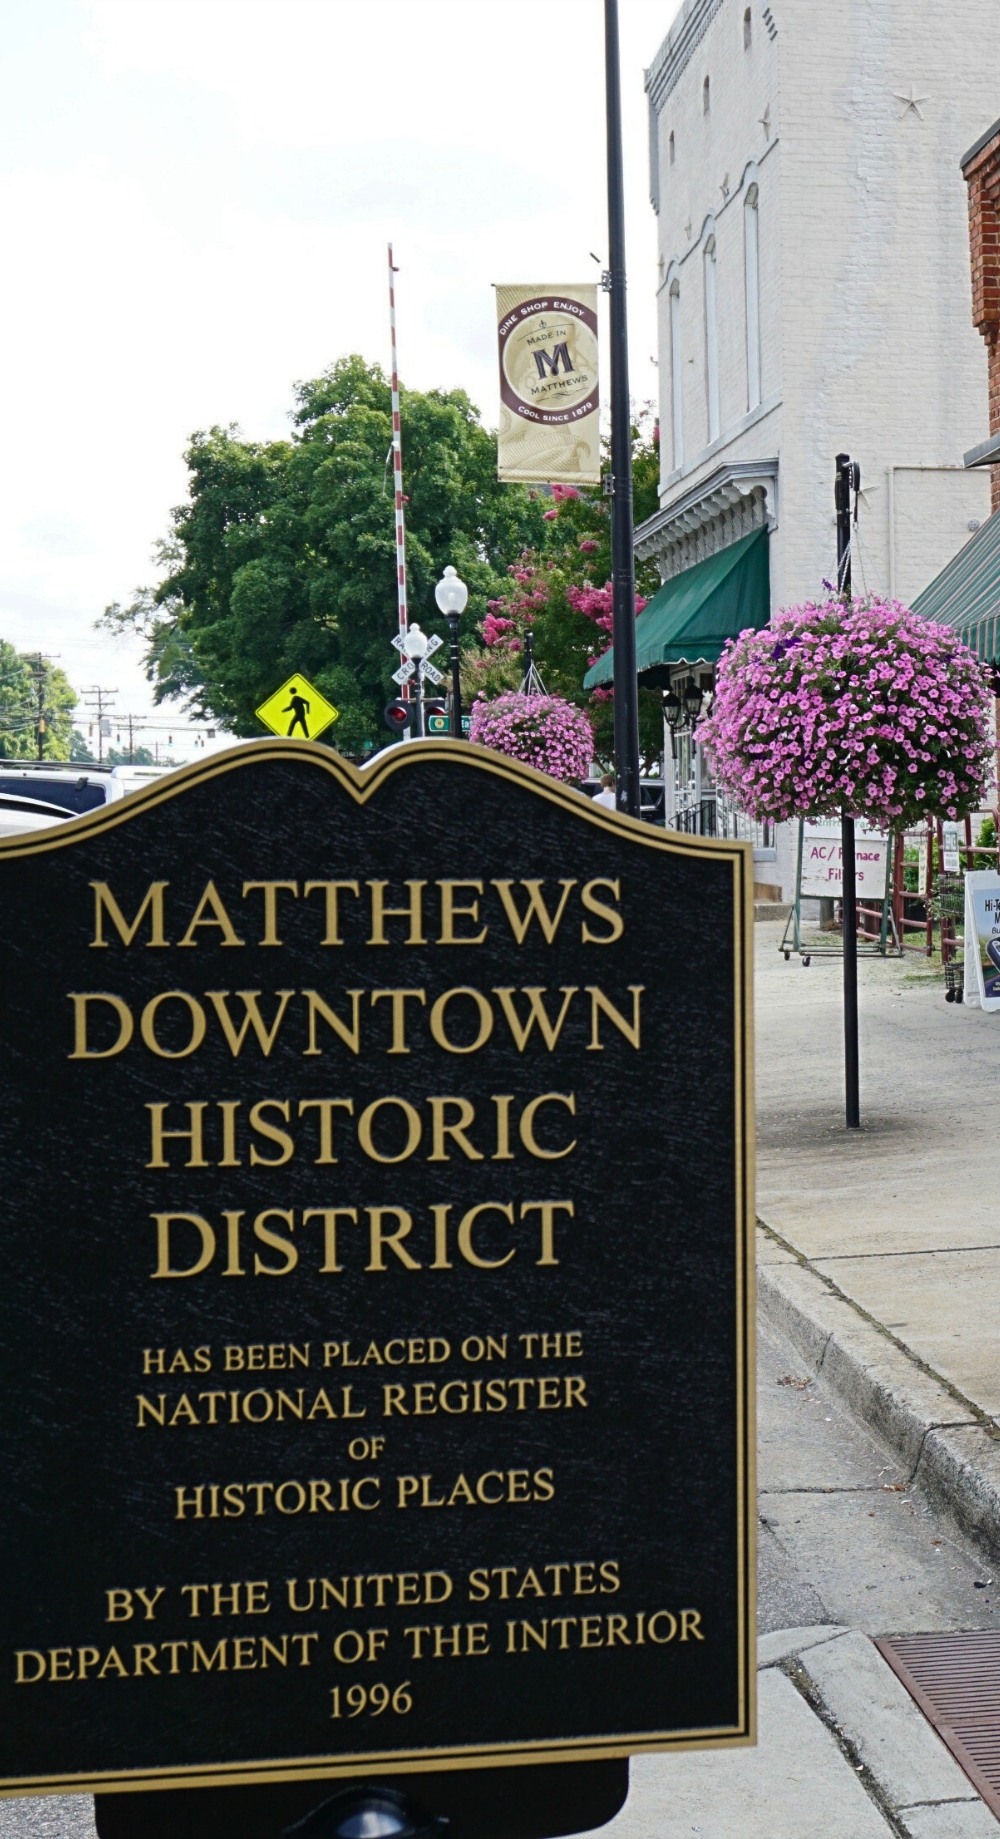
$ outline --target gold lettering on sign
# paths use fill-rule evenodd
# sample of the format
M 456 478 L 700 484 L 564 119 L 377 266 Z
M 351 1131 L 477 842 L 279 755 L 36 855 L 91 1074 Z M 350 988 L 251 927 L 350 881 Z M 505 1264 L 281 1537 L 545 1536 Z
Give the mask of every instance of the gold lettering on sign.
M 455 890 L 471 890 L 480 898 L 484 891 L 482 880 L 442 880 L 437 883 L 441 891 L 441 929 L 438 945 L 481 945 L 487 937 L 487 931 L 485 927 L 474 935 L 468 933 L 456 935 L 454 929 L 455 918 L 468 917 L 475 925 L 479 919 L 479 898 L 468 904 L 458 906 L 455 901 Z
M 214 883 L 211 879 L 206 885 L 185 934 L 178 942 L 178 948 L 195 946 L 198 942 L 192 935 L 199 929 L 207 927 L 218 929 L 223 934 L 219 943 L 224 946 L 243 946 L 245 941 L 239 938 Z
M 142 921 L 148 909 L 150 914 L 150 936 L 146 943 L 147 947 L 167 947 L 169 942 L 164 935 L 163 891 L 169 884 L 165 881 L 154 881 L 149 887 L 131 924 L 127 922 L 107 882 L 94 881 L 89 884 L 94 890 L 94 937 L 91 942 L 91 948 L 107 948 L 108 942 L 103 935 L 102 926 L 103 914 L 107 913 L 124 945 L 129 946 L 136 937 Z

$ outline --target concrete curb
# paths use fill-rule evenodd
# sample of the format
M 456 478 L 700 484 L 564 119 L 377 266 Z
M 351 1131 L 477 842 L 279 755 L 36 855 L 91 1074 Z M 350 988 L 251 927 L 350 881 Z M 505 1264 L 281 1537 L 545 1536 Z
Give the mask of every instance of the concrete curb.
M 962 1530 L 991 1558 L 1000 1559 L 1000 1435 L 989 1416 L 911 1354 L 893 1336 L 761 1222 L 761 1230 L 788 1261 L 757 1263 L 757 1291 L 761 1312 L 787 1335 L 816 1373 L 822 1372 L 858 1416 L 871 1425 L 900 1457 L 912 1481 L 919 1481 Z

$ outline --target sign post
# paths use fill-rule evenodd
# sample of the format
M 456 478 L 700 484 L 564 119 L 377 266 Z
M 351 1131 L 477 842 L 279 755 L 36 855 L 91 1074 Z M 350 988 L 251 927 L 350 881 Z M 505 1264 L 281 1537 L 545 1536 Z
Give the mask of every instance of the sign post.
M 603 1765 L 642 1751 L 753 1741 L 755 1677 L 752 1418 L 751 851 L 744 844 L 670 835 L 611 814 L 533 770 L 455 739 L 389 751 L 362 771 L 310 743 L 261 741 L 181 770 L 118 805 L 0 847 L 6 1154 L 0 1408 L 3 1447 L 0 1792 L 97 1791 L 101 1833 L 170 1831 L 122 1810 L 164 1787 L 202 1791 L 161 1796 L 191 1835 L 207 1790 L 292 1796 L 302 1813 L 354 1777 L 446 1783 L 474 1770 L 543 1777 L 547 1765 Z

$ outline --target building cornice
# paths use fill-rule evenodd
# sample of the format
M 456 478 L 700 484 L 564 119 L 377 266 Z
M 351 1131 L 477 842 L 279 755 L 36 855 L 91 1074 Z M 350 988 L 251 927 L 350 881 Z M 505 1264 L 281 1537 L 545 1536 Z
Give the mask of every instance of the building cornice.
M 767 527 L 773 528 L 777 521 L 777 488 L 779 460 L 775 457 L 761 460 L 734 461 L 723 464 L 642 523 L 636 530 L 634 539 L 636 554 L 643 559 L 653 557 L 691 531 L 703 528 L 755 493 L 763 492 Z
M 704 37 L 712 21 L 721 8 L 724 0 L 684 0 L 684 7 L 680 18 L 671 28 L 655 59 L 645 74 L 645 87 L 651 106 L 659 110 L 679 79 L 694 52 Z

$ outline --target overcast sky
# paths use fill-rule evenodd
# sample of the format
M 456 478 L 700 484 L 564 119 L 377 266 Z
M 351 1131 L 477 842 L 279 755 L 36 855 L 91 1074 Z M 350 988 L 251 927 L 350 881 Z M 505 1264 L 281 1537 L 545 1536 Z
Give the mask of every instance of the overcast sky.
M 395 240 L 400 374 L 412 387 L 466 387 L 491 426 L 497 419 L 492 282 L 564 283 L 598 276 L 590 251 L 606 261 L 601 0 L 30 0 L 7 0 L 0 10 L 0 177 L 2 424 L 0 451 L 0 637 L 55 654 L 76 688 L 117 685 L 119 712 L 152 708 L 135 646 L 99 637 L 92 624 L 105 605 L 155 577 L 150 550 L 185 491 L 184 446 L 192 430 L 235 421 L 252 438 L 284 435 L 294 380 L 315 375 L 350 350 L 389 366 L 385 241 Z M 655 234 L 648 193 L 643 75 L 670 25 L 678 0 L 621 0 L 632 386 L 636 399 L 655 396 Z M 387 606 L 387 644 L 396 623 Z

